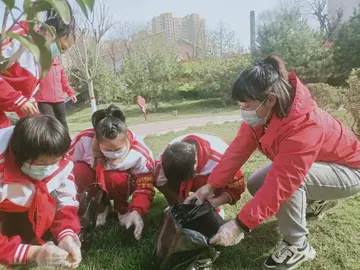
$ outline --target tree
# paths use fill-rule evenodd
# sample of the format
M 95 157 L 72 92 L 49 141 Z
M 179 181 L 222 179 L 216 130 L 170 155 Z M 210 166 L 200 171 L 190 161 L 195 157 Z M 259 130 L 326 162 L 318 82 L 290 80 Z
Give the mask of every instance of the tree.
M 107 105 L 111 103 L 114 99 L 120 97 L 121 92 L 120 83 L 118 80 L 117 76 L 110 70 L 104 62 L 100 60 L 98 63 L 97 71 L 96 75 L 94 79 L 94 90 L 98 100 L 103 103 L 107 104 Z
M 123 21 L 125 22 L 119 22 L 110 35 L 111 36 L 110 40 L 106 42 L 106 47 L 105 45 L 102 49 L 103 52 L 106 52 L 104 56 L 105 58 L 109 58 L 112 64 L 114 72 L 117 72 L 117 63 L 122 61 L 125 57 L 129 56 L 132 50 L 132 45 L 131 47 L 132 42 L 135 42 L 134 37 L 136 40 L 137 35 L 141 36 L 141 33 L 146 32 L 146 26 L 144 25 L 131 22 Z
M 324 38 L 323 34 L 311 29 L 306 20 L 302 16 L 299 10 L 292 10 L 289 12 L 283 12 L 273 11 L 266 21 L 263 21 L 258 28 L 258 35 L 257 39 L 258 45 L 257 52 L 259 57 L 265 57 L 270 53 L 276 51 L 284 58 L 291 70 L 295 70 L 302 78 L 308 81 L 321 82 L 326 81 L 333 71 L 332 51 L 329 47 L 324 45 Z
M 333 41 L 335 37 L 337 32 L 341 25 L 341 21 L 343 16 L 343 10 L 340 8 L 334 12 L 330 13 L 327 13 L 327 0 L 313 0 L 308 2 L 311 11 L 311 15 L 315 16 L 319 23 L 320 29 L 321 32 L 326 34 L 325 37 L 326 37 L 326 41 Z
M 203 59 L 194 62 L 195 68 L 195 79 L 197 83 L 196 89 L 197 88 L 202 98 L 220 98 L 224 105 L 225 106 L 227 102 L 231 100 L 231 93 L 234 82 L 240 73 L 251 65 L 252 61 L 250 55 L 240 54 L 224 57 L 215 57 Z
M 335 50 L 334 59 L 336 63 L 337 73 L 346 77 L 348 77 L 353 68 L 360 68 L 360 14 L 359 9 L 348 22 L 343 23 L 341 27 L 338 32 L 337 36 L 335 40 Z
M 94 79 L 96 76 L 98 71 L 100 55 L 101 42 L 104 36 L 115 23 L 113 22 L 112 18 L 109 14 L 108 10 L 102 2 L 96 12 L 91 13 L 89 17 L 79 16 L 78 21 L 78 32 L 77 41 L 69 52 L 72 67 L 76 69 L 79 72 L 75 73 L 69 70 L 69 73 L 87 84 L 93 113 L 97 110 L 94 92 Z
M 49 44 L 46 43 L 45 38 L 36 31 L 36 28 L 39 23 L 55 36 L 56 36 L 52 29 L 47 25 L 39 20 L 38 19 L 38 13 L 52 9 L 55 9 L 65 24 L 69 24 L 71 21 L 72 13 L 68 0 L 32 0 L 34 1 L 25 0 L 22 8 L 15 5 L 15 0 L 1 0 L 1 2 L 4 6 L 4 15 L 2 20 L 2 24 L 0 36 L 0 52 L 2 52 L 2 47 L 5 41 L 9 38 L 18 39 L 22 46 L 30 51 L 33 55 L 36 61 L 40 63 L 41 71 L 41 76 L 44 77 L 51 66 L 52 57 Z M 21 19 L 25 19 L 29 26 L 29 34 L 25 36 L 6 31 L 16 25 Z M 0 72 L 4 72 L 8 67 L 20 57 L 22 48 L 19 48 L 19 51 L 9 58 L 5 58 L 0 54 Z M 77 2 L 81 7 L 84 14 L 87 15 L 88 10 L 93 10 L 94 4 L 94 0 L 77 0 Z M 11 16 L 12 20 L 12 25 L 8 28 L 9 16 Z M 20 14 L 17 16 L 13 15 L 16 10 Z M 59 42 L 58 43 L 59 50 L 61 50 Z
M 132 53 L 124 59 L 121 72 L 120 73 L 121 82 L 130 99 L 134 100 L 136 96 L 141 95 L 148 101 L 154 104 L 156 110 L 160 106 L 160 101 L 169 100 L 178 81 L 179 71 L 180 66 L 177 62 L 177 55 L 173 47 L 168 44 L 162 34 L 156 34 L 147 36 L 133 44 L 134 48 Z
M 353 69 L 349 77 L 348 81 L 349 87 L 345 93 L 345 101 L 346 99 L 345 106 L 346 110 L 349 112 L 353 120 L 352 129 L 357 136 L 360 137 L 360 116 L 359 112 L 360 96 L 360 69 Z
M 212 30 L 208 30 L 207 34 L 206 45 L 206 56 L 214 57 L 215 56 L 222 56 L 234 54 L 244 50 L 237 42 L 235 32 L 227 24 L 222 21 L 220 21 L 216 29 Z

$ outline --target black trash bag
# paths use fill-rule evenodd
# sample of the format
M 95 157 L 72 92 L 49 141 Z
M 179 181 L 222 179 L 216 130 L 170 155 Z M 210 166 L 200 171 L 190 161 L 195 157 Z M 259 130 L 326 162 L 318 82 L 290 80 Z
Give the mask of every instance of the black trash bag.
M 164 222 L 157 240 L 154 254 L 156 268 L 162 270 L 177 270 L 184 269 L 188 270 L 199 269 L 212 269 L 212 263 L 216 260 L 220 253 L 217 247 L 208 244 L 209 239 L 217 232 L 219 228 L 224 222 L 213 206 L 206 201 L 203 205 L 187 204 L 176 204 L 169 209 L 166 213 Z
M 86 188 L 84 192 L 79 195 L 79 204 L 78 215 L 80 219 L 81 229 L 81 233 L 80 231 L 79 237 L 81 244 L 81 249 L 86 252 L 91 246 L 93 238 L 95 232 L 96 222 L 98 214 L 97 210 L 103 196 L 104 192 L 99 184 L 95 183 L 90 185 Z M 94 191 L 96 191 L 95 196 Z

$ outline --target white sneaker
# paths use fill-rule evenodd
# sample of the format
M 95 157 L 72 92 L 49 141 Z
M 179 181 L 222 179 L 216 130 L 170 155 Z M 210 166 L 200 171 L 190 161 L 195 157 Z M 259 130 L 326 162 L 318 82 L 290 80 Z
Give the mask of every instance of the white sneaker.
M 315 201 L 312 203 L 307 205 L 306 214 L 306 219 L 309 220 L 321 220 L 324 216 L 326 211 L 334 207 L 338 204 L 338 201 L 337 200 L 334 200 L 330 201 Z
M 291 245 L 284 240 L 282 243 L 269 258 L 265 261 L 263 265 L 263 269 L 284 270 L 289 270 L 294 269 L 304 262 L 310 260 L 314 259 L 316 255 L 316 252 L 306 240 L 305 247 L 299 248 Z
M 103 226 L 106 224 L 106 221 L 111 209 L 110 205 L 106 205 L 105 209 L 101 214 L 100 212 L 97 216 L 96 223 L 96 228 Z

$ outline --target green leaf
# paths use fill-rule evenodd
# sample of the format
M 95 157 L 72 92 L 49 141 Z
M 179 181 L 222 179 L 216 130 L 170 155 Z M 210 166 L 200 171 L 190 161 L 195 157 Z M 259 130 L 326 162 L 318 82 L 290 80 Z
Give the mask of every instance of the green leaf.
M 84 0 L 85 4 L 89 7 L 90 11 L 93 11 L 94 6 L 95 2 L 95 0 Z
M 88 14 L 86 5 L 84 1 L 85 0 L 76 0 L 76 1 L 80 7 L 86 17 L 87 18 L 88 18 Z
M 34 31 L 30 31 L 30 34 L 34 42 L 38 48 L 40 52 L 39 62 L 41 67 L 41 78 L 44 78 L 46 75 L 51 66 L 52 62 L 52 55 L 51 53 L 49 44 L 48 44 L 43 36 L 39 34 Z
M 15 0 L 1 0 L 5 5 L 7 8 L 7 9 L 11 10 L 13 9 L 15 4 Z
M 7 67 L 9 60 L 10 59 L 5 59 L 7 60 L 2 60 L 0 66 L 0 74 L 7 74 L 8 72 L 6 70 L 8 66 Z
M 29 15 L 27 14 L 30 13 L 31 5 L 32 5 L 32 1 L 30 0 L 24 0 L 23 7 L 23 12 L 24 10 L 25 14 Z
M 72 17 L 71 19 L 71 14 L 69 6 L 66 0 L 46 0 L 47 2 L 51 4 L 54 9 L 55 9 L 57 13 L 61 18 L 65 24 L 70 24 Z
M 28 49 L 33 55 L 36 60 L 38 61 L 40 58 L 40 50 L 37 45 L 33 44 L 33 42 L 30 37 L 26 36 L 19 35 L 15 33 L 9 32 L 7 32 L 6 35 L 8 37 L 13 38 L 17 40 L 21 43 L 21 45 Z
M 34 1 L 32 6 L 33 8 L 36 13 L 49 10 L 52 8 L 52 5 L 49 3 L 45 1 L 36 1 L 35 3 Z

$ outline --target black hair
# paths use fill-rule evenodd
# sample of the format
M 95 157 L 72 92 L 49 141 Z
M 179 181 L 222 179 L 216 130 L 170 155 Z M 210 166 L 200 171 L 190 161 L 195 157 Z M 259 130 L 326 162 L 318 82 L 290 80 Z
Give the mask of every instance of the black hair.
M 196 145 L 186 142 L 176 142 L 166 148 L 162 156 L 162 167 L 165 175 L 169 182 L 181 182 L 191 178 L 195 176 L 195 171 L 194 167 L 196 162 Z
M 59 38 L 64 37 L 68 37 L 71 35 L 75 38 L 75 19 L 72 12 L 70 5 L 69 7 L 71 16 L 71 20 L 69 24 L 65 24 L 61 18 L 56 12 L 54 9 L 53 9 L 46 11 L 45 19 L 44 22 L 48 25 L 54 27 L 57 35 Z M 44 31 L 47 29 L 42 26 L 41 25 L 41 30 Z
M 242 72 L 234 84 L 232 92 L 232 98 L 237 101 L 244 102 L 255 100 L 261 102 L 265 101 L 270 93 L 274 93 L 276 96 L 276 103 L 274 107 L 274 112 L 278 118 L 285 118 L 290 111 L 295 92 L 291 85 L 289 84 L 288 73 L 285 66 L 285 62 L 276 54 L 272 53 L 253 67 L 247 69 Z
M 125 138 L 127 137 L 126 126 L 125 120 L 126 120 L 125 116 L 118 106 L 112 105 L 105 109 L 101 109 L 95 112 L 92 116 L 92 124 L 95 130 L 95 134 L 98 141 L 104 138 L 109 139 L 114 139 L 120 134 L 124 134 Z
M 48 156 L 60 157 L 65 155 L 69 150 L 71 142 L 70 136 L 67 130 L 55 117 L 43 115 L 38 116 L 26 117 L 20 119 L 15 126 L 12 137 L 10 141 L 10 147 L 15 157 L 16 163 L 21 167 L 25 161 L 30 160 L 32 161 L 43 155 Z

